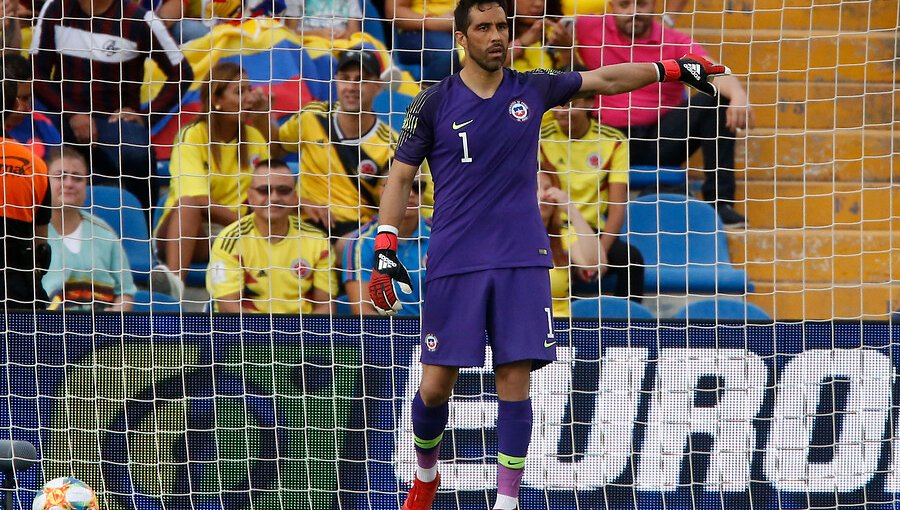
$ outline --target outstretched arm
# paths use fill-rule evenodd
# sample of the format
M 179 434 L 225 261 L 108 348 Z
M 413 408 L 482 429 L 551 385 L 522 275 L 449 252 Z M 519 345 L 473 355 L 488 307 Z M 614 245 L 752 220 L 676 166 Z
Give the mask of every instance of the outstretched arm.
M 655 64 L 649 63 L 625 63 L 607 66 L 580 73 L 582 77 L 582 84 L 577 97 L 591 97 L 597 95 L 614 95 L 629 92 L 659 81 L 659 76 Z
M 706 94 L 716 97 L 718 89 L 710 82 L 710 78 L 731 72 L 726 66 L 714 64 L 702 56 L 692 54 L 688 54 L 679 59 L 671 59 L 653 63 L 627 63 L 601 67 L 597 69 L 581 73 L 582 85 L 578 95 L 583 98 L 598 95 L 613 95 L 629 92 L 656 82 L 680 81 Z

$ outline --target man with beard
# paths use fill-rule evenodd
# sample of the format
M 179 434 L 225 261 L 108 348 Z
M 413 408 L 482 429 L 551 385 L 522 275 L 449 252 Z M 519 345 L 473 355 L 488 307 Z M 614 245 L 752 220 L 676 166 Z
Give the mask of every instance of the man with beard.
M 340 238 L 357 230 L 376 214 L 378 181 L 387 174 L 398 135 L 374 113 L 374 100 L 383 87 L 381 62 L 374 52 L 362 49 L 351 49 L 339 56 L 335 78 L 338 102 L 314 102 L 304 106 L 303 111 L 293 116 L 280 127 L 278 134 L 282 149 L 288 152 L 300 152 L 300 197 L 304 212 L 312 222 L 317 223 L 334 238 Z M 336 241 L 336 253 L 342 253 L 344 242 Z
M 722 76 L 715 79 L 715 84 L 721 92 L 720 96 L 695 95 L 689 99 L 680 83 L 661 83 L 642 88 L 631 93 L 599 99 L 601 124 L 622 130 L 629 137 L 631 165 L 681 167 L 696 149 L 702 149 L 706 176 L 702 190 L 704 199 L 715 206 L 725 226 L 729 228 L 741 228 L 747 220 L 732 208 L 735 197 L 735 132 L 746 127 L 753 122 L 747 95 L 738 79 L 732 76 Z M 583 16 L 576 19 L 576 41 L 580 59 L 589 69 L 627 62 L 652 62 L 691 53 L 707 57 L 707 52 L 688 35 L 663 25 L 655 19 L 655 0 L 613 0 L 608 3 L 609 14 L 602 16 Z
M 456 41 L 467 53 L 464 69 L 421 92 L 409 107 L 379 211 L 380 224 L 374 247 L 375 257 L 369 292 L 377 311 L 394 315 L 402 306 L 394 290 L 394 281 L 407 295 L 411 290 L 410 277 L 397 255 L 399 226 L 405 214 L 410 190 L 420 164 L 427 158 L 435 188 L 435 205 L 424 298 L 421 338 L 422 380 L 411 407 L 417 464 L 416 477 L 403 507 L 408 510 L 430 510 L 440 481 L 437 470 L 438 454 L 449 414 L 448 402 L 461 367 L 482 367 L 485 359 L 485 332 L 491 349 L 498 400 L 498 492 L 494 509 L 515 509 L 532 430 L 532 407 L 529 395 L 530 373 L 556 359 L 549 274 L 553 262 L 548 238 L 536 199 L 539 137 L 542 115 L 553 107 L 567 103 L 574 97 L 625 93 L 658 81 L 683 81 L 709 94 L 717 93 L 707 77 L 728 71 L 694 55 L 655 63 L 623 64 L 582 72 L 533 71 L 521 73 L 503 67 L 509 47 L 508 9 L 504 0 L 461 0 L 454 11 Z

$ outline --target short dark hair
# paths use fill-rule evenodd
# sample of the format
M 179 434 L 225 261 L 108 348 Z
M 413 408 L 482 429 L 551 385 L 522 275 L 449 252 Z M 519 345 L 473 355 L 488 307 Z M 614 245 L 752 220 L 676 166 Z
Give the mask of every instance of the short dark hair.
M 6 65 L 8 70 L 7 78 L 18 81 L 30 81 L 33 79 L 33 75 L 31 61 L 27 58 L 18 53 L 8 53 L 4 55 Z
M 455 30 L 466 33 L 471 22 L 470 11 L 472 7 L 479 7 L 490 4 L 497 4 L 502 8 L 507 17 L 509 17 L 509 12 L 508 5 L 506 0 L 460 0 L 454 11 L 454 16 Z
M 264 168 L 264 167 L 270 169 L 278 168 L 288 169 L 296 182 L 298 176 L 294 173 L 290 166 L 284 160 L 276 158 L 269 158 L 271 159 L 262 160 L 257 163 L 254 168 L 254 172 L 259 169 Z

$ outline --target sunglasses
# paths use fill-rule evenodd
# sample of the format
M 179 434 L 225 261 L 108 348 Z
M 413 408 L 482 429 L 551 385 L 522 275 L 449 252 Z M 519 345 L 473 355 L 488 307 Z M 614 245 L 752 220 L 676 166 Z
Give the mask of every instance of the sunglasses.
M 287 196 L 291 194 L 295 191 L 295 187 L 287 185 L 270 186 L 266 185 L 263 185 L 252 188 L 253 190 L 262 195 L 268 196 L 272 193 L 282 196 Z

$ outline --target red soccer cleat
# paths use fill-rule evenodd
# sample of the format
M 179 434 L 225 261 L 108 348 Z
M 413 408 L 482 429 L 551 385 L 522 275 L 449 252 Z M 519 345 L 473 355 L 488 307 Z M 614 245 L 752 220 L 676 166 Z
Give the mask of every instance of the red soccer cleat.
M 426 483 L 419 480 L 415 479 L 412 486 L 402 507 L 402 510 L 430 510 L 440 484 L 440 474 L 431 482 Z

